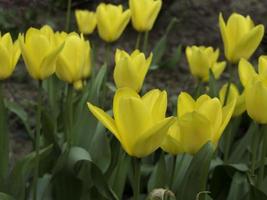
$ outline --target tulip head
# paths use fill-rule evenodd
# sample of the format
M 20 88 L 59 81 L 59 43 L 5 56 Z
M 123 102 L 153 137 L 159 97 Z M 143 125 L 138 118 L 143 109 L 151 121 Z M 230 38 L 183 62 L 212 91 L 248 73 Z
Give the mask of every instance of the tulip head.
M 129 87 L 138 92 L 141 90 L 144 80 L 145 77 L 147 73 L 152 60 L 152 52 L 150 55 L 146 60 L 144 53 L 142 53 L 138 50 L 136 50 L 130 55 L 126 52 L 122 50 L 118 50 L 116 51 L 115 60 L 114 78 L 117 89 L 118 88 Z
M 118 6 L 110 4 L 107 4 L 101 3 L 97 8 L 96 12 L 97 24 L 98 33 L 103 40 L 107 42 L 113 42 L 117 40 L 119 38 L 129 22 L 131 15 L 131 13 L 129 9 L 123 11 L 123 9 L 122 5 L 118 5 Z
M 209 79 L 209 69 L 211 69 L 214 74 L 215 78 L 218 79 L 224 70 L 226 66 L 226 62 L 217 62 L 219 55 L 219 49 L 214 50 L 212 47 L 206 47 L 202 46 L 198 47 L 197 46 L 193 46 L 191 47 L 187 47 L 186 50 L 186 55 L 190 70 L 192 75 L 202 80 L 203 81 L 208 81 Z
M 56 66 L 56 60 L 58 55 L 63 48 L 64 44 L 57 45 L 55 41 L 54 33 L 51 27 L 46 25 L 39 29 L 33 28 L 29 28 L 26 33 L 25 38 L 21 35 L 19 37 L 19 42 L 21 50 L 22 55 L 27 69 L 32 78 L 39 80 L 42 80 L 47 78 L 55 72 Z
M 222 38 L 224 45 L 224 49 L 226 58 L 232 63 L 236 63 L 242 58 L 249 59 L 259 45 L 263 37 L 264 33 L 264 27 L 262 24 L 255 26 L 254 23 L 249 16 L 245 17 L 239 14 L 235 13 L 231 15 L 226 24 L 225 22 L 221 13 L 220 12 L 219 20 L 219 24 Z
M 113 112 L 114 118 L 111 117 L 101 109 L 89 103 L 88 104 L 89 109 L 93 114 L 120 142 L 125 151 L 131 156 L 140 157 L 144 157 L 150 154 L 158 148 L 166 135 L 169 128 L 173 123 L 174 119 L 173 117 L 165 118 L 165 114 L 167 106 L 167 96 L 166 92 L 155 89 L 150 91 L 141 97 L 133 90 L 129 88 L 121 88 L 116 91 L 113 101 Z
M 195 154 L 205 144 L 210 141 L 211 141 L 215 148 L 223 132 L 231 117 L 234 110 L 235 104 L 235 99 L 225 106 L 221 106 L 224 104 L 217 98 L 211 98 L 207 95 L 202 95 L 195 101 L 188 93 L 183 92 L 178 96 L 177 107 L 177 120 L 175 124 L 169 129 L 168 135 L 165 139 L 162 145 L 163 150 L 172 154 L 185 153 Z
M 3 80 L 9 77 L 10 77 L 14 70 L 20 56 L 20 50 L 19 45 L 17 41 L 13 43 L 10 33 L 7 33 L 2 36 L 0 36 L 0 80 Z
M 82 81 L 90 75 L 91 71 L 90 45 L 89 41 L 85 41 L 82 35 L 80 37 L 78 34 L 72 33 L 65 37 L 65 43 L 64 47 L 60 53 L 57 60 L 56 65 L 56 73 L 59 78 L 60 79 L 71 84 L 74 84 L 75 89 L 80 89 L 82 86 Z
M 258 73 L 257 74 L 254 68 L 249 62 L 244 59 L 241 59 L 239 63 L 239 75 L 241 82 L 245 88 L 245 100 L 247 112 L 250 117 L 257 122 L 261 124 L 267 124 L 267 115 L 266 111 L 267 107 L 267 57 L 262 55 L 259 59 L 258 69 Z
M 233 114 L 234 117 L 239 116 L 243 113 L 244 113 L 246 109 L 245 99 L 245 95 L 244 91 L 241 95 L 238 90 L 238 89 L 235 84 L 231 83 L 229 90 L 228 96 L 227 98 L 227 102 L 230 102 L 236 99 L 236 103 L 235 108 Z M 225 101 L 225 97 L 228 85 L 228 83 L 223 85 L 219 92 L 220 101 L 223 102 Z
M 84 34 L 91 34 L 95 30 L 97 22 L 96 18 L 96 14 L 87 10 L 75 10 L 75 13 L 76 21 L 78 25 L 79 31 Z
M 131 11 L 132 17 L 131 16 L 133 27 L 139 32 L 144 32 L 149 31 L 152 29 L 156 19 L 159 13 L 162 6 L 162 0 L 129 0 L 129 6 Z

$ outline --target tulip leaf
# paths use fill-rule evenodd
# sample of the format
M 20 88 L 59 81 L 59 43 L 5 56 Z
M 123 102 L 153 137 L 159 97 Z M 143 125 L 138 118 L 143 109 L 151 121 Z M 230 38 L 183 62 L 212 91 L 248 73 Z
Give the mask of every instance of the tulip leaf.
M 209 71 L 209 96 L 212 97 L 217 97 L 218 95 L 218 90 L 217 83 L 213 72 L 210 68 Z
M 0 192 L 0 199 L 3 200 L 14 200 L 16 199 L 11 196 L 7 194 Z
M 26 186 L 26 184 L 31 175 L 32 175 L 35 164 L 36 153 L 32 152 L 26 156 L 16 164 L 11 173 L 8 184 L 9 185 L 10 193 L 12 196 L 16 197 L 17 200 L 23 200 L 25 196 Z M 45 157 L 49 155 L 52 150 L 53 146 L 54 145 L 50 145 L 41 150 L 39 155 L 40 157 L 40 161 L 42 161 Z
M 239 172 L 236 172 L 233 177 L 232 182 L 230 188 L 230 190 L 228 194 L 227 200 L 231 200 L 242 199 L 246 196 L 245 195 L 249 190 L 249 183 L 247 179 L 246 174 L 243 174 Z
M 161 155 L 159 160 L 154 168 L 152 173 L 148 182 L 148 191 L 150 191 L 150 192 L 154 189 L 158 188 L 162 188 L 162 187 L 166 186 L 167 181 L 166 179 L 167 173 L 166 168 L 166 164 L 163 151 L 162 153 L 161 151 Z
M 95 164 L 105 173 L 107 170 L 110 164 L 111 160 L 111 150 L 110 146 L 109 141 L 105 132 L 105 127 L 101 124 L 103 123 L 98 122 L 90 147 L 90 153 Z
M 182 46 L 180 45 L 177 47 L 176 47 L 172 53 L 172 54 L 167 60 L 167 61 L 162 63 L 161 66 L 163 66 L 165 68 L 173 69 L 177 67 L 177 65 L 179 62 L 181 58 L 182 54 Z
M 214 151 L 211 143 L 209 142 L 201 148 L 197 154 L 195 154 L 191 162 L 183 180 L 183 183 L 181 187 L 181 192 L 178 197 L 179 198 L 185 200 L 189 200 L 196 199 L 198 193 L 204 191 L 206 191 L 206 187 L 209 170 L 210 164 Z
M 29 121 L 29 117 L 27 113 L 22 106 L 18 104 L 15 102 L 6 100 L 5 103 L 6 108 L 11 112 L 15 114 L 22 122 L 25 127 L 28 134 L 33 138 L 33 135 Z
M 264 193 L 264 192 L 252 185 L 250 185 L 250 190 L 247 194 L 245 198 L 245 199 L 252 200 L 267 200 L 267 194 Z M 266 191 L 266 188 L 265 189 Z

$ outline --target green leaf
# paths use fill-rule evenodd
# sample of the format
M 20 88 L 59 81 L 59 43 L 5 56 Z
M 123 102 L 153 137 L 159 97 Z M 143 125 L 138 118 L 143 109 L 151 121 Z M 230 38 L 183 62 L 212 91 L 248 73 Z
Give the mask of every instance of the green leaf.
M 92 141 L 90 147 L 90 153 L 94 162 L 104 173 L 106 172 L 111 162 L 111 150 L 110 146 L 109 141 L 106 134 L 105 133 L 105 128 L 99 121 L 97 125 L 96 131 L 92 139 Z
M 26 156 L 16 164 L 11 173 L 8 184 L 10 192 L 10 194 L 16 198 L 16 200 L 24 200 L 26 188 L 28 186 L 26 185 L 29 179 L 32 175 L 35 165 L 36 152 L 32 152 Z M 54 145 L 50 145 L 41 150 L 39 155 L 40 157 L 40 161 L 42 161 L 45 157 L 49 155 L 52 150 L 53 146 Z
M 176 68 L 178 64 L 181 59 L 182 53 L 182 46 L 180 45 L 177 47 L 176 47 L 172 53 L 172 54 L 167 60 L 167 61 L 162 63 L 161 66 L 163 66 L 165 68 L 175 69 Z
M 0 192 L 0 200 L 14 200 L 16 199 L 11 196 L 7 194 Z
M 267 195 L 262 191 L 255 187 L 256 186 L 251 185 L 250 187 L 250 191 L 247 193 L 246 198 L 250 200 L 267 200 Z
M 194 156 L 186 173 L 181 188 L 181 192 L 180 196 L 177 197 L 184 200 L 192 200 L 196 198 L 198 193 L 204 191 L 206 191 L 206 187 L 209 170 L 210 164 L 214 151 L 211 143 L 208 143 L 202 147 L 198 153 Z
M 148 190 L 150 193 L 153 189 L 157 188 L 160 188 L 166 186 L 166 181 L 167 183 L 166 176 L 167 176 L 166 171 L 166 165 L 164 156 L 164 152 L 161 152 L 161 155 L 159 160 L 154 168 L 153 172 L 152 173 L 148 182 Z
M 216 80 L 214 74 L 210 68 L 209 71 L 209 96 L 213 97 L 217 97 L 218 95 L 218 89 Z
M 245 194 L 249 191 L 250 185 L 249 187 L 249 183 L 247 179 L 246 174 L 238 172 L 237 171 L 233 177 L 229 193 L 228 194 L 227 200 L 232 200 L 241 199 L 245 198 Z
M 28 114 L 24 109 L 23 107 L 16 103 L 15 102 L 6 100 L 5 103 L 6 108 L 11 112 L 15 114 L 22 122 L 25 127 L 28 134 L 32 137 L 33 137 L 32 129 L 30 127 L 29 118 Z

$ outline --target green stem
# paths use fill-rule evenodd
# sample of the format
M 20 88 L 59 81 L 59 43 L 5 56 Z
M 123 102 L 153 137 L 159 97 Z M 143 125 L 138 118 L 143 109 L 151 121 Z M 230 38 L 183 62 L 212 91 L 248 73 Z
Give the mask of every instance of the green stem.
M 134 177 L 133 182 L 133 200 L 139 200 L 140 196 L 139 198 L 140 192 L 140 176 L 141 178 L 140 171 L 140 160 L 138 158 L 132 157 L 133 165 L 134 172 L 133 173 Z
M 234 74 L 233 71 L 234 67 L 231 63 L 229 66 L 229 68 L 230 74 L 227 87 L 226 90 L 224 101 L 224 105 L 228 104 L 227 103 L 228 98 L 230 90 L 230 88 L 233 78 Z
M 202 85 L 203 87 L 201 80 L 199 79 L 196 80 L 196 85 L 193 93 L 195 98 L 198 98 L 200 95 L 202 91 Z
M 107 67 L 110 61 L 110 45 L 111 44 L 107 43 L 105 45 L 105 64 Z
M 140 44 L 142 36 L 142 32 L 138 32 L 137 38 L 135 46 L 135 49 L 139 49 L 140 48 Z
M 4 186 L 4 182 L 7 176 L 8 170 L 8 162 L 9 146 L 8 130 L 7 125 L 7 114 L 4 102 L 3 85 L 1 81 L 0 82 L 0 191 L 2 190 Z
M 143 47 L 143 52 L 146 53 L 147 53 L 148 41 L 149 35 L 149 31 L 146 31 L 145 33 Z
M 41 81 L 39 81 L 38 84 L 38 97 L 36 117 L 36 124 L 35 141 L 35 149 L 36 153 L 35 164 L 34 178 L 33 193 L 33 199 L 36 200 L 37 200 L 37 191 L 39 172 L 39 168 L 40 160 L 39 156 L 40 150 L 40 142 L 41 124 L 41 114 L 42 98 Z
M 261 185 L 264 179 L 265 169 L 265 161 L 267 146 L 267 125 L 263 125 L 262 128 L 262 144 L 261 148 L 262 148 L 260 160 L 260 169 L 259 173 L 258 186 L 262 186 Z
M 71 11 L 71 8 L 72 0 L 68 0 L 67 9 L 66 17 L 66 21 L 65 28 L 66 32 L 69 32 L 70 26 Z
M 229 125 L 229 126 L 226 132 L 225 131 L 224 147 L 224 162 L 227 163 L 228 161 L 230 149 L 232 140 L 232 123 L 233 123 L 232 121 Z
M 67 140 L 68 148 L 70 148 L 73 144 L 73 90 L 72 86 L 68 84 L 67 89 L 66 105 L 67 107 L 67 125 L 66 123 L 67 129 Z
M 259 142 L 258 137 L 259 139 L 258 134 L 257 132 L 252 139 L 251 150 L 252 148 L 251 164 L 251 176 L 255 181 L 255 171 L 256 167 L 257 155 L 257 147 Z M 251 122 L 254 123 L 255 123 L 256 127 L 257 126 L 256 122 Z

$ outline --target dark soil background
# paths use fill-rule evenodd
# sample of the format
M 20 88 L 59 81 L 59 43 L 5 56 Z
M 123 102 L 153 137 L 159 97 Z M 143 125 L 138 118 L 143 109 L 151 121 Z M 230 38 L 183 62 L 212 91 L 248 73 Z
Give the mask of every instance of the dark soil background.
M 189 74 L 187 64 L 184 55 L 184 50 L 187 45 L 201 45 L 217 47 L 221 49 L 221 60 L 224 59 L 223 54 L 223 48 L 218 25 L 218 16 L 221 11 L 225 19 L 233 12 L 237 12 L 244 15 L 250 15 L 256 24 L 263 23 L 266 28 L 267 22 L 267 0 L 167 0 L 163 0 L 163 8 L 157 21 L 153 29 L 150 34 L 149 43 L 149 49 L 152 50 L 155 45 L 164 33 L 168 24 L 173 17 L 177 18 L 178 22 L 169 34 L 168 41 L 167 51 L 164 59 L 168 59 L 168 57 L 180 44 L 182 47 L 182 55 L 179 64 L 174 68 L 164 68 L 164 66 L 159 69 L 149 72 L 145 82 L 145 88 L 159 88 L 167 90 L 170 99 L 174 101 L 181 90 L 187 90 L 194 87 L 194 80 Z M 50 24 L 55 30 L 64 31 L 67 0 L 0 0 L 0 27 L 1 33 L 10 32 L 15 40 L 19 32 L 24 32 L 29 26 L 39 27 L 45 24 Z M 34 124 L 34 110 L 36 91 L 36 83 L 28 76 L 21 58 L 13 76 L 5 82 L 5 91 L 8 98 L 27 109 L 29 116 L 28 120 Z M 11 132 L 10 136 L 11 142 L 11 157 L 16 160 L 31 150 L 31 142 L 24 126 L 21 122 L 15 115 L 11 114 L 9 122 Z M 129 25 L 119 41 L 112 45 L 112 50 L 114 54 L 116 48 L 127 49 L 125 50 L 133 51 L 137 35 L 133 28 Z M 89 38 L 97 49 L 97 62 L 99 66 L 103 63 L 104 47 L 104 43 L 100 40 L 96 32 Z M 72 9 L 85 9 L 94 10 L 100 1 L 94 0 L 73 0 L 72 5 Z M 264 45 L 261 46 L 254 55 L 254 60 L 259 55 L 264 54 Z M 123 0 L 106 1 L 114 4 L 121 3 L 127 7 L 127 1 Z M 77 30 L 73 13 L 72 12 L 71 31 Z M 109 67 L 113 68 L 113 65 Z

